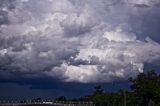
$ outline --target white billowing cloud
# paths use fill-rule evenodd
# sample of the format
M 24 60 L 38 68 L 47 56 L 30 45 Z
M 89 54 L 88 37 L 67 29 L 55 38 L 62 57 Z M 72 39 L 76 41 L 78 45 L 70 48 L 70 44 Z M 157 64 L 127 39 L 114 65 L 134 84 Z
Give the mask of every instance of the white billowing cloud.
M 70 70 L 70 73 L 67 71 L 66 75 L 70 78 L 71 81 L 76 81 L 87 82 L 86 77 L 86 76 L 90 77 L 91 81 L 87 80 L 90 82 L 99 81 L 103 82 L 110 81 L 117 78 L 126 78 L 130 76 L 134 76 L 133 77 L 137 74 L 141 72 L 143 72 L 144 64 L 145 63 L 151 63 L 157 60 L 159 60 L 160 56 L 160 45 L 157 43 L 153 41 L 149 41 L 143 42 L 139 40 L 136 40 L 136 37 L 132 35 L 130 37 L 126 35 L 126 36 L 123 40 L 118 37 L 123 37 L 128 33 L 123 33 L 116 30 L 115 32 L 104 32 L 105 36 L 101 36 L 104 37 L 101 39 L 107 39 L 103 41 L 98 39 L 99 37 L 95 39 L 93 38 L 87 38 L 91 40 L 91 42 L 87 44 L 86 43 L 86 47 L 81 48 L 79 53 L 75 59 L 75 61 L 79 60 L 88 61 L 88 65 L 82 65 L 74 67 L 71 65 L 67 66 L 67 70 Z M 76 76 L 78 75 L 82 75 L 81 79 L 79 80 L 80 77 L 76 77 L 73 79 L 69 77 L 71 76 Z M 110 37 L 107 37 L 106 33 L 111 35 L 108 36 Z M 94 67 L 93 71 L 89 71 Z M 85 68 L 85 69 L 82 68 L 86 67 Z M 84 74 L 79 74 L 82 73 Z
M 76 81 L 81 82 L 86 82 L 84 83 L 89 82 L 97 82 L 97 77 L 98 77 L 100 76 L 98 70 L 96 66 L 90 65 L 85 65 L 75 66 L 69 65 L 71 66 L 66 66 L 66 69 L 65 76 L 67 76 L 66 82 L 67 81 L 74 81 L 78 82 Z
M 14 9 L 7 9 L 7 15 L 9 24 L 0 24 L 0 76 L 10 76 L 15 77 L 15 73 L 19 73 L 23 77 L 49 77 L 68 82 L 77 82 L 88 83 L 93 82 L 107 82 L 119 79 L 124 79 L 131 76 L 135 77 L 138 73 L 143 72 L 144 63 L 151 63 L 160 60 L 160 44 L 154 41 L 149 37 L 142 40 L 138 39 L 136 34 L 132 30 L 129 21 L 129 15 L 133 15 L 138 11 L 133 11 L 132 9 L 126 0 L 121 0 L 127 3 L 125 4 L 118 4 L 111 0 L 107 1 L 103 0 L 98 1 L 94 0 L 54 0 L 15 0 L 13 4 Z M 150 3 L 139 0 L 138 3 Z M 127 10 L 121 12 L 121 8 Z
M 109 32 L 105 32 L 104 35 L 105 38 L 110 41 L 119 41 L 123 42 L 130 41 L 135 41 L 136 40 L 136 36 L 132 35 L 132 33 L 125 33 L 119 28 L 117 28 L 116 31 Z
M 136 4 L 148 4 L 152 1 L 150 0 L 136 0 L 138 1 L 130 0 L 131 1 L 126 0 L 126 2 Z
M 30 0 L 20 0 L 23 2 L 28 2 Z

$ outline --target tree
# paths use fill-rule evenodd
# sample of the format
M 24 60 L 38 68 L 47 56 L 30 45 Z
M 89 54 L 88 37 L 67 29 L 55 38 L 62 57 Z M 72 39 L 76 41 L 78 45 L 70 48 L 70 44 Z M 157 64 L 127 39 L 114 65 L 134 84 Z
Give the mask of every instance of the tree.
M 160 102 L 159 103 L 160 95 L 160 76 L 156 74 L 154 70 L 152 70 L 146 73 L 140 73 L 137 77 L 133 79 L 134 78 L 130 78 L 131 85 L 131 89 L 132 89 L 135 95 L 137 101 L 139 105 L 144 106 L 148 106 L 149 102 L 151 101 L 157 104 L 159 104 Z
M 101 86 L 100 85 L 93 87 L 95 88 L 95 92 L 93 93 L 98 94 L 102 94 L 103 92 L 103 90 Z
M 106 99 L 105 97 L 106 97 L 104 92 L 103 91 L 102 87 L 99 85 L 94 87 L 95 90 L 92 96 L 91 95 L 91 99 L 96 105 L 97 106 L 108 106 L 104 104 L 107 104 L 105 103 Z

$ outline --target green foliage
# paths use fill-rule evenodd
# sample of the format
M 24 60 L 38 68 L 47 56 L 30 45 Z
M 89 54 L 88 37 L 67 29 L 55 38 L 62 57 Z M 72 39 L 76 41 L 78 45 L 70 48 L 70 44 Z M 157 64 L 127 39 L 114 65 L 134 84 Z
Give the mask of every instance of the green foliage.
M 99 85 L 94 87 L 95 90 L 94 91 L 92 95 L 82 97 L 82 98 L 77 99 L 73 99 L 73 101 L 90 101 L 94 102 L 96 106 L 160 106 L 160 75 L 159 75 L 152 70 L 146 73 L 140 73 L 137 77 L 133 78 L 129 78 L 129 81 L 131 85 L 131 90 L 129 91 L 123 90 L 125 89 L 120 90 L 117 92 L 105 92 L 101 86 Z M 59 97 L 55 99 L 61 101 L 66 101 L 66 98 L 62 96 Z M 115 83 L 115 87 L 120 85 L 116 85 Z
M 149 102 L 151 101 L 155 103 L 156 104 L 160 104 L 160 100 L 159 102 L 160 98 L 160 76 L 158 75 L 152 70 L 153 71 L 150 71 L 147 73 L 146 74 L 144 73 L 139 74 L 135 79 L 130 78 L 131 84 L 132 82 L 132 86 L 131 87 L 134 92 L 134 93 L 136 97 L 136 99 L 139 105 L 140 104 L 142 106 L 148 106 Z
M 135 78 L 129 78 L 129 82 L 131 83 L 131 87 L 132 91 L 121 90 L 118 92 L 104 92 L 104 91 L 101 86 L 97 86 L 96 85 L 95 90 L 93 93 L 90 97 L 90 100 L 94 102 L 96 105 L 97 106 L 160 106 L 160 75 L 158 75 L 155 73 L 156 72 L 152 70 L 147 73 L 141 73 Z
M 97 86 L 96 85 L 95 90 L 92 96 L 90 96 L 90 100 L 94 102 L 96 106 L 122 106 L 123 98 L 122 100 L 123 96 L 123 93 L 122 92 L 114 93 L 108 92 L 104 92 L 104 90 L 100 87 L 102 86 Z

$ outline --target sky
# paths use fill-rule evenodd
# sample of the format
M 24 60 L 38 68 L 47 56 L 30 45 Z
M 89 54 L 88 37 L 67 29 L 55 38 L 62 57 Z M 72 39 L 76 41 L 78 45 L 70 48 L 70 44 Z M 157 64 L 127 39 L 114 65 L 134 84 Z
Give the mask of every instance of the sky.
M 150 69 L 154 69 L 159 73 L 160 65 L 160 5 L 160 0 L 80 0 L 0 0 L 0 99 L 25 98 L 42 97 L 47 98 L 51 98 L 56 96 L 65 95 L 68 97 L 76 97 L 91 93 L 95 84 L 102 84 L 104 88 L 109 90 L 113 89 L 111 82 L 121 83 L 119 81 L 125 82 L 130 77 L 135 77 L 140 73 L 146 72 Z

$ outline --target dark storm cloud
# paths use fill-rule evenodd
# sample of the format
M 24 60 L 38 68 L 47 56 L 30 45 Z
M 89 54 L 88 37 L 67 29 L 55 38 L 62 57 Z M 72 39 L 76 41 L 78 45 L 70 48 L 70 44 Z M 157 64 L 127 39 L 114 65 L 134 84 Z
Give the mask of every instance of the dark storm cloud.
M 158 42 L 160 42 L 160 37 L 158 36 L 160 32 L 159 28 L 160 26 L 160 22 L 159 17 L 160 19 L 160 14 L 158 13 L 160 10 L 160 8 L 153 7 L 151 8 L 146 10 L 144 9 L 139 9 L 135 11 L 138 11 L 139 13 L 131 15 L 130 23 L 132 24 L 132 30 L 138 35 L 136 36 L 143 39 L 145 39 L 143 38 L 148 36 L 152 39 Z M 136 20 L 136 24 L 135 22 Z
M 30 99 L 32 98 L 39 97 L 52 99 L 57 97 L 60 96 L 64 96 L 64 93 L 67 98 L 76 98 L 81 97 L 87 94 L 86 93 L 87 91 L 88 95 L 92 93 L 94 90 L 94 88 L 97 84 L 98 83 L 90 84 L 77 83 L 71 82 L 73 83 L 68 83 L 60 82 L 57 80 L 49 79 L 49 78 L 47 79 L 26 79 L 8 80 L 1 80 L 0 78 L 0 85 L 3 85 L 4 87 L 0 89 L 2 89 L 7 86 L 4 84 L 7 84 L 11 87 L 9 88 L 4 88 L 7 89 L 3 92 L 1 91 L 0 90 L 1 95 L 0 99 L 2 98 L 3 101 L 2 95 L 3 96 L 5 91 L 5 94 L 7 90 L 9 92 L 17 91 L 14 93 L 10 93 L 13 95 L 7 94 L 10 95 L 6 100 L 10 98 L 11 98 L 11 100 L 15 99 L 19 97 L 19 95 L 23 95 L 18 99 L 22 100 L 22 98 L 31 100 Z M 117 87 L 114 86 L 113 83 L 101 83 L 102 87 L 108 91 L 113 91 L 117 89 Z M 123 81 L 118 81 L 117 84 L 122 86 L 117 86 L 119 87 L 123 86 L 125 89 L 129 89 L 128 83 L 127 83 Z M 19 86 L 15 85 L 18 83 L 21 87 L 21 89 L 19 89 Z M 28 88 L 31 90 L 27 92 L 26 89 Z M 23 89 L 23 94 L 21 91 L 22 87 Z M 37 96 L 35 92 L 38 92 L 38 96 Z M 50 93 L 46 94 L 48 90 L 48 92 Z M 14 89 L 10 89 L 11 88 L 16 88 Z M 6 95 L 4 96 L 5 98 L 6 96 Z M 46 95 L 48 96 L 43 96 Z
M 160 1 L 158 4 L 157 2 L 154 6 L 158 8 L 160 8 Z
M 136 76 L 139 72 L 143 72 L 144 67 L 144 63 L 152 63 L 160 60 L 160 39 L 158 34 L 160 33 L 158 29 L 160 24 L 159 19 L 160 15 L 157 6 L 159 2 L 158 0 L 150 1 L 152 0 L 137 0 L 139 1 L 131 0 L 107 0 L 53 0 L 15 0 L 13 1 L 6 0 L 1 1 L 0 10 L 1 15 L 0 20 L 0 78 L 12 80 L 17 77 L 22 78 L 50 78 L 67 82 L 80 82 L 84 83 L 103 82 L 109 82 L 118 79 L 124 79 L 131 76 Z
M 6 86 L 5 85 L 5 84 L 9 84 L 12 89 L 6 88 L 7 89 L 3 92 L 2 92 L 4 87 L 1 87 L 1 92 L 0 90 L 1 95 L 0 100 L 1 98 L 3 99 L 6 97 L 6 91 L 8 91 L 7 94 L 7 95 L 10 95 L 6 100 L 10 98 L 11 98 L 11 100 L 15 99 L 19 97 L 19 95 L 22 95 L 20 99 L 24 98 L 25 99 L 29 99 L 37 97 L 47 98 L 51 99 L 55 98 L 59 96 L 66 96 L 68 98 L 77 98 L 86 94 L 86 92 L 90 93 L 92 92 L 94 87 L 97 84 L 87 84 L 73 83 L 69 83 L 59 82 L 58 80 L 48 79 L 50 78 L 44 79 L 26 79 L 22 78 L 24 79 L 6 80 L 1 80 L 0 78 L 0 85 Z M 16 84 L 20 85 L 23 89 L 23 93 L 22 94 L 21 90 Z M 16 95 L 14 93 L 10 93 L 13 95 L 8 94 L 11 90 L 12 92 L 16 91 Z M 26 89 L 30 89 L 27 93 Z M 38 92 L 38 97 L 37 94 L 35 92 Z M 14 89 L 15 87 L 16 85 L 16 89 Z M 17 90 L 18 90 L 20 91 L 17 92 Z M 3 97 L 4 94 L 4 98 L 2 98 Z M 43 96 L 46 95 L 48 96 Z M 48 92 L 50 93 L 47 93 Z
M 140 8 L 149 8 L 151 6 L 144 4 L 136 4 L 133 6 Z
M 0 15 L 1 13 L 0 18 L 0 25 L 4 24 L 8 24 L 9 23 L 8 20 L 7 12 L 3 11 L 0 11 Z
M 10 11 L 15 8 L 14 3 L 15 0 L 1 0 L 0 3 L 0 25 L 7 24 L 9 24 L 8 15 L 8 11 Z

